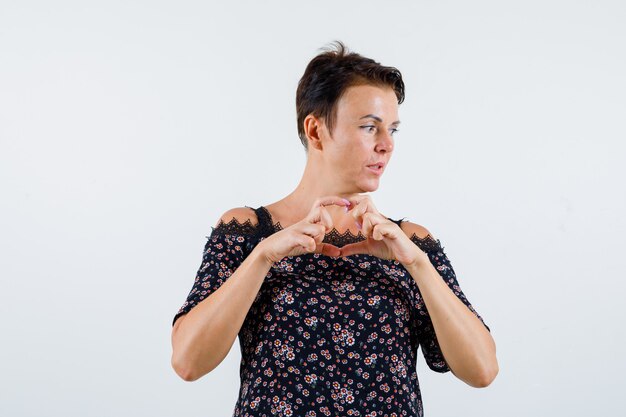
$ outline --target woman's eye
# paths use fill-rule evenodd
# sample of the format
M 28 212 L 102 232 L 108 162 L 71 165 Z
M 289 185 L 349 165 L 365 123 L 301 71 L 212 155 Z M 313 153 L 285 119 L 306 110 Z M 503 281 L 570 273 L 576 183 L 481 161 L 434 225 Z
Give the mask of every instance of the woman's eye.
M 366 129 L 368 133 L 372 133 L 376 130 L 376 126 L 372 125 L 367 125 L 365 126 L 361 126 L 361 128 Z M 399 131 L 399 129 L 395 128 L 391 128 L 393 129 L 390 129 L 392 135 Z

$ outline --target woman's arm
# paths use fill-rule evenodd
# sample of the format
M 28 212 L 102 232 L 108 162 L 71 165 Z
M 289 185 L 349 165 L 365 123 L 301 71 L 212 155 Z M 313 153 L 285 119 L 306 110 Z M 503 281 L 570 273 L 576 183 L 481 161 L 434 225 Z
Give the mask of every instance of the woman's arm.
M 417 284 L 431 319 L 440 348 L 452 373 L 472 387 L 486 387 L 494 380 L 499 370 L 496 355 L 496 346 L 491 334 L 480 320 L 453 292 L 444 281 L 430 261 L 426 254 L 414 263 L 405 266 Z
M 213 370 L 226 357 L 236 338 L 247 314 L 261 287 L 265 277 L 273 264 L 265 256 L 259 243 L 226 281 L 213 293 L 176 321 L 172 331 L 172 342 L 173 350 L 171 362 L 174 369 L 179 376 L 186 381 L 194 381 Z

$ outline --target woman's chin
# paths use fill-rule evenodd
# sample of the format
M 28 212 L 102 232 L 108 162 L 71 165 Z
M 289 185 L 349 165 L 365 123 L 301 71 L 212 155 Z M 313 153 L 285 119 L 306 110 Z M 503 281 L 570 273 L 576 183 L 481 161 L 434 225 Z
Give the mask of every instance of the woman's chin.
M 374 179 L 369 179 L 365 181 L 364 181 L 357 187 L 363 190 L 362 192 L 371 192 L 376 191 L 379 187 L 380 178 L 379 177 Z

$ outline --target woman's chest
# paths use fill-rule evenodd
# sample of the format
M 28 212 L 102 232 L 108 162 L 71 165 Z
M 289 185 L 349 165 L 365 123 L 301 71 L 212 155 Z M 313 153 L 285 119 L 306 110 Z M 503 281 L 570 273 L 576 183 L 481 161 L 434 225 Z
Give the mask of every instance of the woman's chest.
M 285 336 L 308 338 L 315 337 L 350 346 L 358 340 L 379 340 L 383 343 L 387 338 L 395 340 L 406 337 L 410 330 L 411 312 L 406 270 L 396 267 L 393 262 L 375 262 L 369 257 L 331 258 L 312 254 L 299 257 L 285 257 L 269 271 L 247 318 L 247 325 L 258 335 L 280 332 Z

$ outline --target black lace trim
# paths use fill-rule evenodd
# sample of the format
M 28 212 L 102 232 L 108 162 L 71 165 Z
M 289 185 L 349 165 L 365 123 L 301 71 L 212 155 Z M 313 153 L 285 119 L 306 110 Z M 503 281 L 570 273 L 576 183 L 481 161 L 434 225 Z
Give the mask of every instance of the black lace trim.
M 340 247 L 347 245 L 345 244 L 355 243 L 361 241 L 366 240 L 366 237 L 359 231 L 355 236 L 350 230 L 346 230 L 344 233 L 340 233 L 337 229 L 333 227 L 325 236 L 322 242 L 331 244 L 335 246 Z M 279 221 L 278 223 L 272 224 L 276 232 L 283 229 L 283 228 Z
M 360 231 L 355 235 L 350 230 L 340 233 L 336 228 L 332 228 L 324 237 L 323 242 L 333 244 L 334 246 L 341 247 L 351 243 L 356 243 L 367 239 Z M 440 241 L 434 238 L 429 234 L 422 238 L 421 238 L 414 233 L 410 238 L 418 247 L 424 251 L 431 251 L 441 249 Z M 274 223 L 272 221 L 271 215 L 265 207 L 261 206 L 260 208 L 263 209 L 272 226 L 274 233 L 283 229 L 283 228 L 280 222 Z M 399 226 L 404 219 L 400 220 L 395 220 L 388 218 Z
M 217 233 L 233 234 L 246 235 L 255 234 L 258 229 L 258 224 L 252 224 L 251 220 L 247 219 L 245 222 L 241 223 L 235 218 L 233 217 L 229 222 L 225 222 L 221 219 L 216 227 L 211 227 L 214 232 Z
M 440 240 L 434 238 L 429 234 L 421 238 L 414 233 L 413 233 L 410 239 L 421 249 L 426 252 L 429 251 L 434 251 L 442 249 Z

